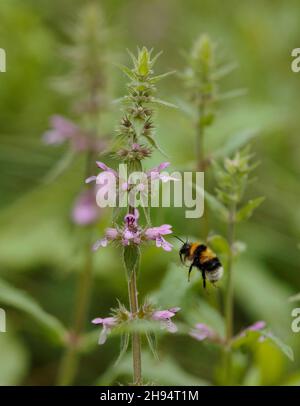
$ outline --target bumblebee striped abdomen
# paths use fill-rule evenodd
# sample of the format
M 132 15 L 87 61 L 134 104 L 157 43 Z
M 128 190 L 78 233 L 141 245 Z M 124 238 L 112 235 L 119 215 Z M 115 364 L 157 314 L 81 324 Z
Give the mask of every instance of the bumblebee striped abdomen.
M 184 243 L 179 252 L 180 258 L 184 264 L 186 260 L 191 261 L 189 272 L 188 281 L 192 270 L 194 266 L 202 273 L 203 283 L 203 287 L 206 288 L 206 279 L 213 283 L 217 282 L 221 278 L 223 274 L 223 268 L 221 263 L 215 253 L 208 247 L 202 243 Z
M 223 273 L 223 268 L 218 258 L 216 257 L 202 263 L 202 268 L 205 272 L 207 278 L 210 282 L 214 283 L 218 281 L 222 277 Z
M 207 278 L 211 283 L 216 283 L 222 277 L 223 273 L 223 268 L 221 263 L 219 259 L 213 251 L 209 248 L 203 244 L 200 244 L 194 251 L 194 264 L 203 274 L 203 278 Z M 205 281 L 204 284 L 205 287 Z

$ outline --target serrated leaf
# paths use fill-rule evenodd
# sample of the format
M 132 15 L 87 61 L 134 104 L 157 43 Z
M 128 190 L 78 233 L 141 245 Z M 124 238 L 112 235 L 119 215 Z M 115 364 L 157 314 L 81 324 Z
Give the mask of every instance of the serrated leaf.
M 128 278 L 130 278 L 132 274 L 133 271 L 137 272 L 139 268 L 140 260 L 140 248 L 136 245 L 129 245 L 124 247 L 123 256 L 124 264 L 127 274 Z
M 66 335 L 66 331 L 60 321 L 53 316 L 43 310 L 38 303 L 25 292 L 14 287 L 5 281 L 1 279 L 0 282 L 0 303 L 6 306 L 10 306 L 25 313 L 38 323 L 41 328 L 45 331 L 47 335 L 51 340 L 57 344 L 63 344 Z
M 250 200 L 249 200 L 247 204 L 245 205 L 237 212 L 236 219 L 238 222 L 249 219 L 253 213 L 254 210 L 260 206 L 265 199 L 265 197 L 258 197 L 258 198 Z

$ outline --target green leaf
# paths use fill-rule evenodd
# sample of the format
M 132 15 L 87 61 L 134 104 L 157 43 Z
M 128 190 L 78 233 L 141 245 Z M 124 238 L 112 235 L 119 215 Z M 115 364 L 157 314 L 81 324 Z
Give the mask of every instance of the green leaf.
M 54 181 L 68 169 L 72 163 L 73 159 L 74 159 L 76 154 L 75 153 L 72 149 L 69 149 L 62 157 L 59 161 L 55 163 L 55 164 L 46 175 L 44 179 L 45 184 L 46 183 L 50 183 Z
M 29 367 L 29 358 L 28 349 L 15 335 L 10 332 L 4 334 L 0 334 L 0 386 L 10 385 L 20 385 L 25 377 Z
M 294 361 L 294 354 L 292 348 L 283 342 L 279 337 L 275 336 L 272 332 L 264 330 L 256 331 L 246 330 L 245 333 L 234 338 L 232 343 L 232 347 L 236 349 L 242 347 L 240 346 L 246 345 L 250 347 L 254 344 L 258 342 L 261 337 L 265 340 L 270 340 L 274 345 L 280 349 L 282 353 L 286 356 L 292 361 Z
M 237 335 L 237 336 L 233 338 L 231 346 L 233 347 L 231 348 L 237 349 L 243 346 L 253 347 L 253 344 L 257 343 L 260 338 L 261 337 L 266 335 L 261 331 L 258 331 L 246 330 L 241 335 Z
M 163 74 L 162 74 L 152 77 L 150 81 L 153 83 L 156 83 L 161 80 L 171 75 L 176 73 L 176 71 L 169 71 L 171 72 L 167 72 Z
M 209 206 L 210 206 L 211 210 L 215 212 L 223 221 L 227 221 L 228 217 L 228 211 L 226 207 L 211 194 L 206 191 L 204 197 Z
M 169 267 L 159 289 L 151 294 L 150 301 L 156 303 L 160 306 L 165 309 L 177 306 L 181 307 L 185 295 L 187 291 L 191 286 L 187 281 L 187 269 L 181 266 L 177 266 L 174 262 Z
M 247 93 L 247 89 L 242 88 L 240 89 L 236 89 L 229 91 L 225 93 L 220 94 L 217 96 L 217 100 L 222 100 L 231 99 L 236 97 L 245 96 Z
M 235 63 L 229 63 L 231 64 L 224 65 L 217 70 L 213 74 L 212 76 L 214 80 L 218 80 L 229 74 L 238 67 L 237 63 L 233 62 Z
M 128 278 L 131 278 L 132 272 L 138 272 L 140 261 L 140 248 L 136 245 L 129 245 L 124 247 L 123 256 L 124 264 L 127 274 Z
M 275 336 L 272 332 L 268 332 L 267 336 L 282 352 L 285 355 L 292 361 L 294 361 L 294 353 L 291 347 L 283 342 L 279 337 Z
M 222 255 L 222 254 L 228 257 L 229 253 L 230 253 L 230 249 L 229 245 L 227 241 L 223 236 L 219 235 L 212 235 L 208 237 L 208 242 L 212 249 L 217 253 Z
M 289 298 L 289 302 L 291 302 L 300 301 L 300 293 L 297 294 L 290 297 Z
M 138 73 L 142 76 L 147 76 L 149 73 L 149 66 L 150 56 L 148 51 L 144 46 L 138 57 Z
M 134 80 L 136 79 L 136 75 L 135 74 L 131 69 L 126 66 L 121 64 L 117 64 L 118 68 L 130 79 Z
M 130 338 L 130 334 L 126 332 L 127 333 L 122 334 L 121 337 L 121 341 L 120 352 L 118 357 L 115 363 L 116 366 L 123 358 L 127 351 L 129 344 Z
M 144 134 L 143 135 L 147 140 L 150 144 L 150 145 L 159 151 L 163 156 L 168 157 L 168 156 L 162 149 L 155 139 L 152 136 Z
M 265 340 L 259 344 L 255 351 L 254 358 L 255 366 L 259 369 L 260 375 L 260 380 L 259 385 L 267 386 L 274 385 L 281 383 L 281 379 L 285 371 L 286 361 L 286 357 L 278 347 L 273 344 L 271 340 Z
M 152 332 L 146 332 L 146 337 L 148 344 L 149 348 L 151 352 L 154 357 L 155 360 L 159 361 L 159 357 L 157 352 L 157 348 L 156 337 L 154 333 Z
M 248 201 L 248 203 L 244 206 L 237 212 L 236 219 L 238 222 L 249 219 L 252 215 L 254 210 L 260 206 L 265 199 L 265 197 L 259 197 Z
M 164 357 L 163 362 L 159 362 L 152 357 L 149 353 L 143 352 L 143 378 L 145 384 L 151 384 L 153 383 L 161 385 L 200 386 L 208 385 L 207 381 L 195 377 L 184 370 L 170 357 Z M 101 376 L 96 383 L 96 385 L 109 385 L 118 381 L 120 377 L 124 377 L 126 381 L 132 376 L 132 357 L 129 353 L 120 363 L 119 365 L 108 368 L 104 375 Z
M 178 107 L 176 105 L 154 97 L 153 98 L 152 96 L 150 101 L 153 103 L 158 104 L 163 106 L 177 109 Z
M 235 286 L 236 300 L 238 305 L 249 319 L 256 320 L 265 320 L 272 329 L 282 335 L 286 335 L 286 331 L 290 331 L 290 318 L 286 316 L 291 314 L 291 304 L 286 300 L 291 294 L 291 289 L 279 279 L 275 277 L 273 270 L 266 267 L 264 263 L 247 256 L 243 255 L 236 260 L 234 267 Z
M 185 101 L 180 99 L 176 99 L 176 104 L 181 111 L 190 118 L 194 120 L 196 120 L 198 116 L 197 110 L 196 109 L 193 105 L 188 103 Z
M 0 303 L 6 306 L 10 306 L 23 312 L 29 316 L 37 322 L 41 328 L 45 331 L 47 336 L 56 344 L 63 344 L 66 335 L 66 331 L 62 324 L 54 317 L 43 310 L 38 303 L 25 292 L 16 288 L 12 286 L 0 278 Z
M 214 152 L 213 156 L 216 158 L 224 157 L 229 156 L 259 134 L 259 130 L 257 129 L 248 129 L 235 134 L 231 137 L 228 140 L 222 147 Z

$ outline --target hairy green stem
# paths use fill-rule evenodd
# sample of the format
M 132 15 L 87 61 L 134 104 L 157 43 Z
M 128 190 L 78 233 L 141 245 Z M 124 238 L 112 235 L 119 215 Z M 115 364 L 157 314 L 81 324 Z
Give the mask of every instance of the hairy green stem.
M 231 352 L 230 345 L 233 335 L 233 323 L 234 311 L 233 307 L 234 301 L 234 294 L 233 271 L 233 248 L 235 236 L 235 229 L 236 205 L 234 202 L 231 206 L 229 213 L 228 232 L 229 255 L 228 259 L 227 272 L 227 284 L 226 288 L 225 311 L 226 333 L 225 363 L 225 375 L 226 381 L 230 383 L 231 371 Z
M 206 160 L 205 156 L 204 137 L 204 133 L 205 127 L 201 121 L 205 111 L 205 106 L 202 106 L 199 111 L 196 128 L 196 171 L 205 171 L 205 160 Z M 201 234 L 205 239 L 208 234 L 209 229 L 208 218 L 208 213 L 205 209 L 203 215 L 200 219 L 201 223 L 201 228 L 203 228 L 203 232 Z
M 78 343 L 86 321 L 86 317 L 91 294 L 93 263 L 93 255 L 91 249 L 91 240 L 92 234 L 89 229 L 85 249 L 85 266 L 78 279 L 77 293 L 76 297 L 74 319 L 73 326 L 70 332 L 69 339 L 67 343 L 68 346 L 62 359 L 59 369 L 57 384 L 63 386 L 72 385 L 77 373 L 79 360 Z M 93 153 L 88 152 L 86 162 L 85 177 L 89 177 L 91 162 L 93 158 Z
M 141 358 L 141 338 L 139 332 L 132 332 L 132 346 L 133 368 L 133 384 L 137 386 L 142 385 L 142 381 Z M 133 315 L 137 314 L 139 309 L 138 302 L 138 294 L 136 280 L 136 272 L 137 271 L 133 270 L 129 279 L 128 284 L 129 299 L 130 305 L 130 310 Z
M 73 328 L 71 329 L 67 348 L 61 362 L 58 377 L 57 384 L 63 386 L 72 385 L 77 373 L 79 357 L 78 346 L 81 334 L 84 328 L 91 292 L 91 287 L 93 263 L 93 256 L 91 250 L 91 242 L 89 237 L 86 248 L 85 266 L 79 277 L 78 284 L 78 289 L 75 312 Z

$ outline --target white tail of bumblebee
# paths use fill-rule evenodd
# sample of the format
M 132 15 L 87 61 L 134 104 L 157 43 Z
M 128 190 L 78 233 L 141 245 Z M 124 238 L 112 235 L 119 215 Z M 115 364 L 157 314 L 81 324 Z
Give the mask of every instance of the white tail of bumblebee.
M 212 283 L 216 283 L 217 282 L 222 278 L 224 271 L 223 267 L 221 266 L 216 269 L 212 271 L 206 272 L 206 276 L 208 280 Z

